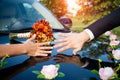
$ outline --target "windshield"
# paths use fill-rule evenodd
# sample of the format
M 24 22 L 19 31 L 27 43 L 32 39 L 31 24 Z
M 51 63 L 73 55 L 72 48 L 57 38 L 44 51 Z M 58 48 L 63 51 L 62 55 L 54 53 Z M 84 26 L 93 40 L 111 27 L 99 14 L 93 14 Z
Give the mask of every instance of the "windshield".
M 31 27 L 36 21 L 37 20 L 44 19 L 44 18 L 32 5 L 32 4 L 25 2 L 20 3 L 18 2 L 12 2 L 8 1 L 10 2 L 0 2 L 0 32 L 6 32 L 4 31 L 8 32 L 14 30 L 21 30 L 19 29 L 23 30 L 21 29 L 31 28 Z

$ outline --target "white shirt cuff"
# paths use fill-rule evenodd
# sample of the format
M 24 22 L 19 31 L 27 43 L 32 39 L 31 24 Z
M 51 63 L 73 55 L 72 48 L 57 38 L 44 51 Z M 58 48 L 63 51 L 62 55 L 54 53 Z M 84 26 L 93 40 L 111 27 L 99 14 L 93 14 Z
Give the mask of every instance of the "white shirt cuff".
M 90 29 L 86 29 L 83 31 L 86 31 L 90 37 L 90 38 L 89 42 L 90 41 L 94 39 L 94 36 L 91 30 Z

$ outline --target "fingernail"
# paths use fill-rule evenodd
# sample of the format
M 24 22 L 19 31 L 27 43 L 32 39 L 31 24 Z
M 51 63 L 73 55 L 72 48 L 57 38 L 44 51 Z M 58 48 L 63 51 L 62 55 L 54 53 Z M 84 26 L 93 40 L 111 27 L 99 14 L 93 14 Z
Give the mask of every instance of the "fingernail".
M 52 50 L 54 47 L 51 47 Z
M 76 53 L 73 53 L 73 55 L 76 55 Z
M 56 48 L 56 46 L 53 46 L 53 48 Z
M 60 50 L 57 50 L 57 52 L 60 52 Z

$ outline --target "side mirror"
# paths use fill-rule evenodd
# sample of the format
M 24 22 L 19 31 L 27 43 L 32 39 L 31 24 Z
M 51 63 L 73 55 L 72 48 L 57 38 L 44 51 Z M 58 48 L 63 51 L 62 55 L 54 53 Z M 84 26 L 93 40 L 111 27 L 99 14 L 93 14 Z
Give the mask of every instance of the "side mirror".
M 60 17 L 59 20 L 64 27 L 66 29 L 70 29 L 72 26 L 72 20 L 70 18 L 66 17 Z

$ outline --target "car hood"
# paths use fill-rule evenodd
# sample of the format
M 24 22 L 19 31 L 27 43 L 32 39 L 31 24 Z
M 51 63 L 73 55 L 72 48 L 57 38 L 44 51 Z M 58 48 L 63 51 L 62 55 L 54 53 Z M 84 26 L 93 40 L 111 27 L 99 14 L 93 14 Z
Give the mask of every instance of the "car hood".
M 10 43 L 9 36 L 7 35 L 0 35 L 0 44 L 9 44 Z

